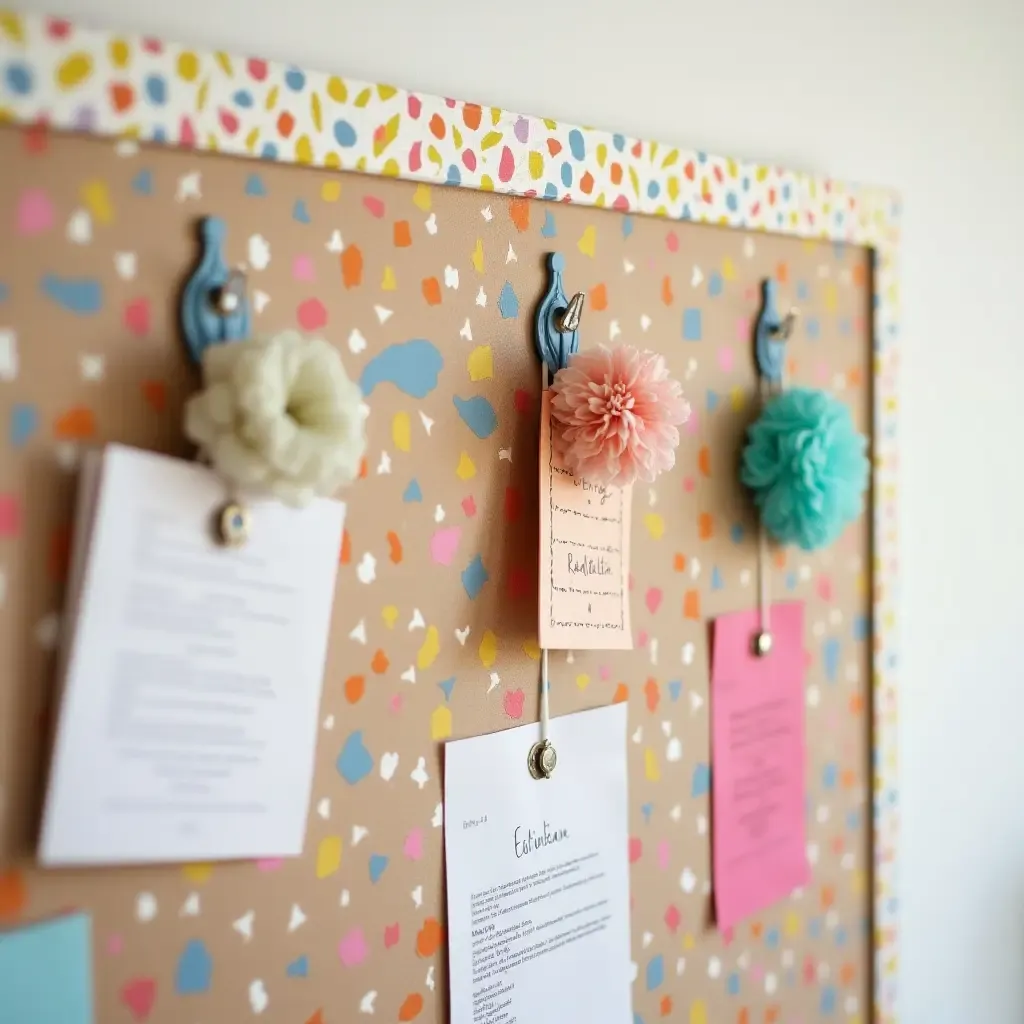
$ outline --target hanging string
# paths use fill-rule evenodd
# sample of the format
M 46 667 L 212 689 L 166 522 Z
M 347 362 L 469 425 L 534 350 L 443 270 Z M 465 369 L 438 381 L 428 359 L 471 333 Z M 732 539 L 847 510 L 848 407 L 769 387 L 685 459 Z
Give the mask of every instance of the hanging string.
M 549 657 L 547 648 L 543 648 L 541 652 L 540 693 L 540 709 L 541 743 L 547 743 L 549 739 L 550 705 Z M 542 393 L 547 390 L 549 377 L 546 363 L 542 359 L 541 364 L 541 389 Z M 541 424 L 541 430 L 547 429 L 547 424 Z
M 759 515 L 758 520 L 758 607 L 759 619 L 758 654 L 767 654 L 771 646 L 771 613 L 769 547 L 767 533 Z M 774 396 L 784 391 L 784 368 L 780 366 L 777 380 L 773 382 L 762 375 L 759 388 L 762 410 Z M 796 314 L 791 312 L 790 319 Z

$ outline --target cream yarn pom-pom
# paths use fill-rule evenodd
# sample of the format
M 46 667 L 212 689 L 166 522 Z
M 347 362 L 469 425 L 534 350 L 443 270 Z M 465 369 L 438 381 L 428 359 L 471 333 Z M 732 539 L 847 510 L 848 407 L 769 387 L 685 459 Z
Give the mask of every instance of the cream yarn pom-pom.
M 346 374 L 338 352 L 325 341 L 288 330 L 266 340 L 239 341 L 209 346 L 203 356 L 204 390 L 186 402 L 185 431 L 214 469 L 236 487 L 269 494 L 290 505 L 303 506 L 317 496 L 328 496 L 357 476 L 366 445 L 361 391 Z

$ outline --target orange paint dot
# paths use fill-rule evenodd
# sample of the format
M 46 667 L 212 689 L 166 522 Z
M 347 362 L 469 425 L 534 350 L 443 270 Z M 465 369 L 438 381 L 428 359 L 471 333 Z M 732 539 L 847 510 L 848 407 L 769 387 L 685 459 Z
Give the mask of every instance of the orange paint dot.
M 700 539 L 705 540 L 711 539 L 713 535 L 713 516 L 709 513 L 700 513 L 698 521 L 698 531 Z
M 744 1007 L 740 1009 L 740 1010 L 737 1016 L 737 1024 L 749 1024 L 750 1019 L 748 1008 Z
M 674 298 L 671 279 L 667 274 L 663 279 L 662 283 L 661 296 L 663 303 L 669 307 L 672 303 Z
M 430 119 L 429 126 L 431 133 L 439 140 L 444 138 L 446 130 L 444 119 L 438 114 L 434 114 Z
M 754 939 L 759 939 L 763 932 L 763 924 L 760 922 L 753 922 L 751 925 L 751 934 Z
M 376 674 L 382 674 L 387 671 L 390 663 L 385 653 L 382 649 L 377 649 L 371 663 L 371 667 Z
M 10 921 L 20 917 L 26 904 L 26 893 L 23 879 L 20 872 L 13 870 L 8 872 L 0 873 L 0 920 Z
M 865 285 L 867 277 L 866 270 L 863 264 L 858 264 L 853 268 L 852 275 L 852 279 L 854 284 L 859 287 L 863 287 Z
M 362 698 L 365 692 L 365 678 L 360 675 L 354 675 L 346 679 L 344 686 L 345 695 L 347 700 L 350 704 L 355 704 Z
M 841 774 L 841 784 L 843 789 L 854 789 L 857 783 L 857 773 L 852 769 L 845 769 Z
M 583 193 L 589 195 L 592 193 L 595 182 L 592 174 L 588 171 L 580 178 L 580 188 Z
M 849 986 L 854 983 L 856 976 L 856 968 L 854 964 L 850 962 L 845 962 L 840 969 L 840 981 L 842 985 Z
M 325 1024 L 322 1013 L 322 1009 L 318 1008 L 311 1017 L 310 1016 L 304 1024 Z
M 671 1013 L 673 1004 L 670 996 L 664 996 L 660 1003 L 660 1015 L 663 1017 L 668 1017 Z
M 398 1017 L 399 1021 L 404 1022 L 411 1021 L 418 1017 L 423 1007 L 423 999 L 421 995 L 417 993 L 412 993 L 407 996 L 400 1007 Z
M 847 372 L 847 383 L 852 388 L 859 387 L 862 383 L 863 378 L 860 368 L 854 367 Z
M 417 934 L 416 945 L 417 955 L 423 958 L 429 958 L 437 952 L 443 940 L 443 930 L 438 920 L 430 916 L 425 921 L 422 927 Z
M 613 185 L 618 186 L 622 181 L 623 175 L 622 166 L 617 162 L 613 162 L 610 167 L 610 179 Z
M 390 531 L 386 534 L 389 546 L 389 558 L 393 564 L 401 564 L 403 556 L 403 548 L 399 537 L 394 531 Z
M 855 694 L 851 696 L 849 703 L 849 709 L 851 714 L 855 716 L 860 715 L 864 709 L 864 700 L 861 694 Z
M 600 283 L 591 289 L 588 296 L 591 308 L 595 311 L 602 311 L 607 308 L 607 291 L 605 283 Z
M 701 474 L 706 477 L 711 477 L 711 468 L 710 449 L 707 445 L 701 447 L 698 454 L 698 467 Z
M 142 382 L 141 389 L 144 399 L 153 410 L 158 413 L 162 413 L 166 410 L 167 400 L 167 392 L 166 385 L 163 381 L 153 380 L 147 380 Z
M 681 553 L 676 553 L 674 557 L 674 568 L 676 572 L 683 572 L 686 567 L 686 557 Z
M 700 592 L 697 590 L 689 590 L 684 594 L 683 611 L 684 618 L 695 620 L 700 620 Z
M 348 530 L 343 530 L 343 534 L 339 559 L 341 564 L 349 564 L 351 560 L 351 539 Z
M 280 114 L 277 120 L 277 128 L 280 135 L 284 138 L 288 138 L 293 130 L 295 125 L 295 119 L 291 114 L 286 111 Z
M 788 266 L 785 262 L 779 262 L 776 267 L 775 272 L 775 278 L 780 284 L 784 284 L 788 282 L 789 275 Z
M 510 204 L 510 216 L 517 229 L 520 233 L 524 232 L 529 228 L 530 218 L 530 211 L 529 202 L 526 198 L 520 197 L 514 197 Z
M 547 146 L 550 156 L 556 156 L 561 151 L 562 147 L 561 143 L 556 139 L 550 137 L 547 141 Z
M 775 1024 L 779 1019 L 781 1011 L 779 1006 L 775 1005 L 766 1009 L 765 1014 L 765 1020 L 766 1024 Z
M 822 909 L 829 909 L 835 904 L 835 889 L 831 886 L 823 886 L 820 895 L 820 900 Z
M 471 130 L 477 130 L 481 123 L 482 109 L 480 105 L 471 103 L 465 103 L 463 107 L 463 119 L 465 126 Z
M 359 286 L 362 280 L 363 264 L 363 256 L 358 246 L 352 245 L 346 247 L 341 256 L 341 265 L 344 287 L 348 289 Z
M 623 682 L 619 682 L 613 696 L 613 703 L 622 703 L 628 701 L 629 692 L 629 688 L 627 684 Z
M 124 83 L 114 83 L 110 88 L 111 103 L 116 112 L 122 113 L 129 109 L 134 103 L 134 91 L 130 84 Z
M 649 711 L 655 712 L 660 702 L 660 689 L 655 679 L 649 678 L 645 684 L 644 690 L 646 702 Z
M 427 303 L 432 306 L 441 304 L 441 291 L 438 279 L 434 277 L 430 277 L 422 280 L 422 293 Z
M 395 247 L 407 247 L 412 244 L 412 240 L 409 222 L 403 220 L 395 222 L 393 239 Z
M 361 459 L 360 464 L 359 479 L 366 479 L 368 476 L 368 462 L 365 457 Z
M 63 414 L 56 420 L 54 428 L 55 435 L 59 438 L 71 440 L 80 440 L 93 437 L 96 432 L 96 427 L 94 414 L 90 409 L 83 407 L 74 407 Z

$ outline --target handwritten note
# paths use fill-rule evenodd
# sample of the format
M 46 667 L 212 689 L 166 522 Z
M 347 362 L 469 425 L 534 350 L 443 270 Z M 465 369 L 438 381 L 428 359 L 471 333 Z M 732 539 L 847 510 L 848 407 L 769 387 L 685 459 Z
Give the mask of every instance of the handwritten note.
M 632 488 L 607 487 L 576 478 L 566 469 L 551 443 L 550 393 L 545 392 L 542 399 L 540 454 L 540 513 L 539 646 L 550 649 L 632 649 L 629 602 L 630 517 Z
M 770 620 L 773 648 L 765 658 L 753 654 L 752 641 L 760 626 L 757 610 L 722 616 L 714 621 L 711 691 L 712 707 L 712 778 L 714 894 L 718 927 L 726 929 L 807 883 L 808 877 L 804 820 L 805 766 L 803 607 L 799 602 L 772 606 Z

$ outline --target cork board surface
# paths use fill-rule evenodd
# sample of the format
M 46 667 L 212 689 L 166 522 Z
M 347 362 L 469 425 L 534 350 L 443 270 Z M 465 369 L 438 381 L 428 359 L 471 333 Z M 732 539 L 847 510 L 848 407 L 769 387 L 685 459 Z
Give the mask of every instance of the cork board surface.
M 442 742 L 533 720 L 536 714 L 538 364 L 532 348 L 532 313 L 544 285 L 543 254 L 565 254 L 567 290 L 587 290 L 581 345 L 620 340 L 663 351 L 694 407 L 674 471 L 633 495 L 633 651 L 552 654 L 553 714 L 628 700 L 634 1008 L 639 1021 L 739 1022 L 865 1020 L 869 1013 L 870 810 L 869 805 L 870 525 L 866 515 L 827 553 L 775 556 L 772 593 L 807 603 L 808 850 L 813 880 L 806 889 L 725 936 L 710 924 L 708 623 L 716 614 L 751 606 L 756 589 L 756 526 L 735 469 L 755 389 L 749 330 L 763 276 L 779 278 L 783 300 L 803 310 L 790 353 L 790 380 L 836 389 L 869 434 L 871 373 L 869 255 L 862 250 L 501 196 L 3 127 L 0 131 L 0 218 L 7 242 L 0 251 L 0 843 L 0 921 L 5 927 L 80 906 L 93 916 L 98 1022 L 267 1022 L 446 1021 L 440 764 Z M 436 386 L 418 399 L 384 378 L 371 391 L 366 476 L 346 492 L 350 512 L 340 563 L 305 855 L 290 861 L 43 873 L 30 862 L 42 787 L 77 460 L 84 445 L 114 440 L 189 457 L 179 426 L 182 402 L 198 382 L 177 335 L 175 297 L 196 256 L 195 221 L 211 213 L 227 219 L 230 261 L 247 264 L 258 332 L 302 325 L 337 344 L 354 379 L 395 376 L 389 346 L 427 339 L 444 360 Z M 493 407 L 498 427 L 481 438 L 458 406 L 478 396 Z

